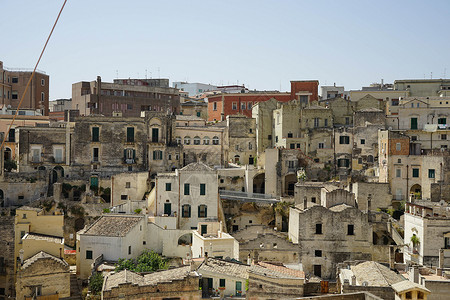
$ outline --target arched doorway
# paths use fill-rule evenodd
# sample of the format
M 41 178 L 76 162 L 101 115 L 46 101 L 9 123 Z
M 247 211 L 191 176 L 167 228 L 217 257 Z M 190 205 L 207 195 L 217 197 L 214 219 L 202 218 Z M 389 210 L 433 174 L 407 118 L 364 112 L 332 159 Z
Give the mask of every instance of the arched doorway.
M 265 173 L 260 173 L 253 178 L 253 193 L 265 193 Z
M 186 234 L 185 234 L 179 237 L 178 242 L 177 244 L 180 245 L 191 245 L 192 243 L 192 233 L 188 233 Z
M 12 160 L 12 152 L 10 148 L 9 147 L 5 147 L 4 154 L 4 161 L 11 160 Z
M 290 174 L 285 176 L 285 185 L 284 194 L 287 195 L 292 196 L 294 195 L 295 183 L 297 182 L 297 178 L 295 174 Z
M 413 184 L 415 185 L 411 186 L 410 190 L 410 194 L 414 194 L 412 195 L 417 199 L 421 199 L 422 194 L 421 187 L 419 184 Z

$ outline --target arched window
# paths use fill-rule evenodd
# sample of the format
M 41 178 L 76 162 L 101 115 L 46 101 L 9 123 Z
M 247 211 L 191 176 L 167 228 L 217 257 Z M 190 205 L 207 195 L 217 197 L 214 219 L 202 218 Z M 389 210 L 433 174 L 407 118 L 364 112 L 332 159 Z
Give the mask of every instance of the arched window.
M 203 144 L 205 145 L 209 145 L 210 143 L 210 138 L 206 136 L 203 138 Z
M 200 145 L 201 140 L 199 136 L 195 136 L 194 139 L 194 145 Z
M 184 143 L 185 145 L 189 145 L 190 143 L 190 138 L 191 137 L 188 136 L 184 137 Z
M 213 140 L 213 144 L 216 145 L 220 144 L 219 143 L 219 138 L 216 136 L 214 136 L 212 140 Z
M 176 139 L 177 146 L 178 145 L 182 144 L 181 143 L 181 137 L 177 136 Z

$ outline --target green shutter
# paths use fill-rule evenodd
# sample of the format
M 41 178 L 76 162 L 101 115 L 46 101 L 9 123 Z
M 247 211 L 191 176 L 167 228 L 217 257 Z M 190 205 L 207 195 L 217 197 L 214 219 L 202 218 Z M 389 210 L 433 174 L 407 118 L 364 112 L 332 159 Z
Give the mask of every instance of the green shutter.
M 126 152 L 128 150 L 124 149 L 124 159 L 127 159 Z
M 157 159 L 156 158 L 156 151 L 153 151 L 153 160 Z
M 99 140 L 99 127 L 92 127 L 92 141 L 94 142 L 98 142 Z
M 207 207 L 205 204 L 205 212 L 204 217 L 207 218 Z
M 418 128 L 417 122 L 417 118 L 411 118 L 411 129 L 414 130 Z
M 136 155 L 136 151 L 137 150 L 133 149 L 133 159 L 135 159 Z
M 185 183 L 184 186 L 184 195 L 190 195 L 190 185 L 187 183 Z
M 198 217 L 200 217 L 200 206 L 198 206 Z
M 189 205 L 188 208 L 188 216 L 190 219 L 191 215 L 191 205 Z
M 134 127 L 127 127 L 127 142 L 134 142 Z
M 200 195 L 206 195 L 206 184 L 200 184 Z

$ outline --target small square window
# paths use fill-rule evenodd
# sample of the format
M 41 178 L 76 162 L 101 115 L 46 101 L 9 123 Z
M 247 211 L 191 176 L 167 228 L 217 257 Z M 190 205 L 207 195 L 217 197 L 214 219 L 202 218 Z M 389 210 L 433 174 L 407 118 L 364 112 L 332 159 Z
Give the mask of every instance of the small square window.
M 362 145 L 365 144 L 365 139 L 361 139 L 360 142 Z
M 322 257 L 322 250 L 315 250 L 315 257 Z
M 225 279 L 220 279 L 219 283 L 219 287 L 225 287 L 226 282 Z
M 86 259 L 92 259 L 93 257 L 93 251 L 91 250 L 86 250 Z
M 412 177 L 418 178 L 419 176 L 419 169 L 417 168 L 413 168 L 412 170 L 413 176 Z
M 121 195 L 121 200 L 127 200 L 127 195 Z
M 435 169 L 429 169 L 428 172 L 428 177 L 431 178 L 435 178 Z
M 130 188 L 131 186 L 131 182 L 126 182 L 126 188 Z

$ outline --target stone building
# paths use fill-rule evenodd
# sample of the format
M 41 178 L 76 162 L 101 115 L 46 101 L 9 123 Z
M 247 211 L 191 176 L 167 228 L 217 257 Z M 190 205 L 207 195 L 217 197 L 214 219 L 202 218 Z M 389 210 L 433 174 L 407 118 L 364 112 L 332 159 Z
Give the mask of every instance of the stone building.
M 355 103 L 346 98 L 338 97 L 337 98 L 327 99 L 320 100 L 318 105 L 330 108 L 333 114 L 333 122 L 335 126 L 350 126 L 353 122 L 353 116 Z
M 117 261 L 121 258 L 137 258 L 146 248 L 146 242 L 151 242 L 147 238 L 147 221 L 144 215 L 122 215 L 108 214 L 103 216 L 94 223 L 77 233 L 77 256 L 76 254 L 77 275 L 82 279 L 87 279 L 91 274 L 91 266 L 96 261 L 106 260 L 107 261 Z
M 242 115 L 229 115 L 226 120 L 227 124 L 228 144 L 228 154 L 227 161 L 237 164 L 247 164 L 251 165 L 255 164 L 256 156 L 256 120 Z
M 202 99 L 198 100 L 191 99 L 187 101 L 180 104 L 181 108 L 181 110 L 180 115 L 193 116 L 199 117 L 205 120 L 209 119 L 208 118 L 208 107 L 207 109 L 208 104 Z
M 42 251 L 25 260 L 17 272 L 16 293 L 16 299 L 23 300 L 33 298 L 41 298 L 56 299 L 70 297 L 70 269 L 68 263 L 62 259 Z
M 213 257 L 225 259 L 232 259 L 239 260 L 239 244 L 230 234 L 223 232 L 222 226 L 222 222 L 199 222 L 197 229 L 192 231 L 192 258 L 205 257 Z
M 126 270 L 110 274 L 105 277 L 102 292 L 102 299 L 117 299 L 125 297 L 127 299 L 169 299 L 192 300 L 201 300 L 201 290 L 198 289 L 199 275 L 194 271 L 192 271 L 190 265 L 177 268 L 143 275 Z
M 2 211 L 0 218 L 0 299 L 5 299 L 14 296 L 15 289 L 14 284 L 14 272 L 16 261 L 14 253 L 14 242 L 15 237 L 14 224 L 14 217 L 7 215 L 7 211 Z
M 418 264 L 426 266 L 437 266 L 440 268 L 448 268 L 450 265 L 450 216 L 448 213 L 448 204 L 442 200 L 440 203 L 434 203 L 423 201 L 419 201 L 415 203 L 407 202 L 405 206 L 404 225 L 404 239 L 405 243 L 404 252 L 404 256 L 405 262 L 413 264 Z
M 121 205 L 125 203 L 129 200 L 142 200 L 149 189 L 148 182 L 148 172 L 135 172 L 131 173 L 124 173 L 116 174 L 111 177 L 111 206 Z
M 259 102 L 255 104 L 252 109 L 252 116 L 256 121 L 256 136 L 257 152 L 258 158 L 262 156 L 267 148 L 273 147 L 274 138 L 273 137 L 273 110 L 277 109 L 278 102 L 274 97 L 264 102 Z M 263 164 L 264 160 L 260 159 L 257 161 Z
M 345 294 L 365 291 L 386 300 L 395 300 L 395 292 L 392 285 L 406 280 L 404 277 L 394 271 L 383 265 L 374 261 L 357 261 L 355 262 L 347 262 L 338 264 L 338 276 L 337 278 L 338 292 Z
M 289 221 L 289 237 L 295 245 L 297 243 L 301 250 L 300 257 L 300 261 L 306 274 L 314 275 L 323 278 L 336 278 L 336 264 L 348 260 L 359 260 L 364 259 L 369 260 L 377 258 L 383 260 L 387 260 L 382 249 L 379 256 L 372 242 L 372 238 L 373 228 L 369 221 L 369 215 L 355 207 L 345 204 L 336 204 L 328 208 L 323 206 L 301 207 L 298 205 L 294 208 L 290 208 Z
M 0 60 L 0 97 L 1 103 L 5 106 L 10 105 L 13 110 L 17 108 L 22 96 L 24 100 L 21 105 L 21 108 L 26 108 L 40 111 L 42 115 L 48 116 L 49 110 L 49 76 L 44 72 L 37 69 L 26 94 L 24 95 L 27 84 L 33 72 L 33 69 L 9 68 L 4 67 L 3 62 Z
M 218 221 L 218 201 L 219 201 L 217 172 L 203 163 L 192 163 L 181 169 L 177 170 L 173 173 L 160 173 L 156 178 L 156 201 L 155 216 L 159 216 L 168 219 L 165 221 L 176 224 L 176 228 L 181 229 L 192 229 L 197 228 L 197 223 L 207 220 Z
M 249 281 L 247 295 L 247 299 L 255 300 L 264 299 L 282 299 L 297 298 L 304 295 L 305 274 L 302 271 L 290 269 L 280 264 L 275 264 L 263 262 L 259 262 L 252 265 L 248 271 Z
M 101 77 L 97 75 L 97 80 L 89 82 L 82 81 L 72 85 L 72 109 L 79 110 L 81 116 L 88 116 L 92 114 L 96 115 L 100 114 L 108 117 L 120 115 L 126 117 L 139 117 L 142 111 L 156 111 L 176 114 L 180 112 L 180 99 L 178 89 L 170 88 L 168 79 L 115 79 L 113 83 L 102 82 Z

